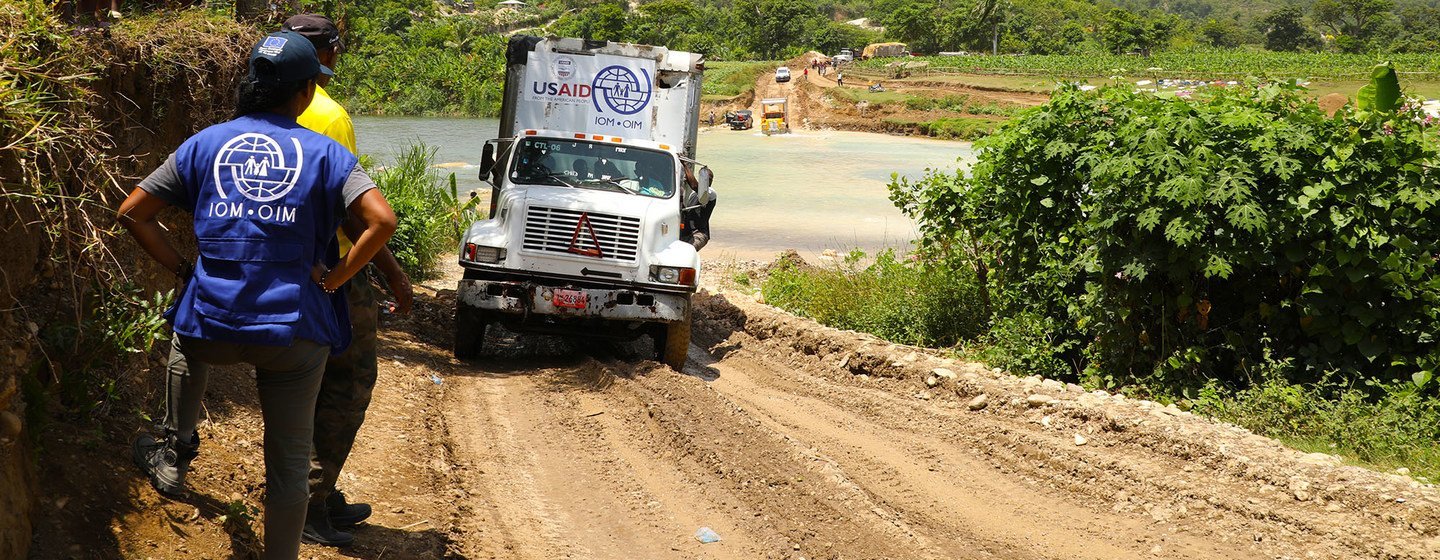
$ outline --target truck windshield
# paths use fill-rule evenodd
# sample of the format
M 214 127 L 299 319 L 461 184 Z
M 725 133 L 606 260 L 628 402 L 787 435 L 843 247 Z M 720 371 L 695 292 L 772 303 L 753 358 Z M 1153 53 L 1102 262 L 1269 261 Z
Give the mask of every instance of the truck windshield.
M 675 191 L 676 174 L 672 156 L 665 152 L 600 142 L 527 137 L 517 143 L 515 160 L 510 173 L 511 180 L 519 182 L 619 191 L 658 198 L 669 198 Z

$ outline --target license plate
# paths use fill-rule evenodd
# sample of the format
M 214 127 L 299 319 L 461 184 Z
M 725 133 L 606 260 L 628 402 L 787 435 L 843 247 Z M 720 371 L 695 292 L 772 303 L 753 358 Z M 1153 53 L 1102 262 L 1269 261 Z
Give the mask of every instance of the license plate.
M 553 304 L 558 307 L 578 309 L 586 309 L 588 301 L 588 296 L 585 292 L 576 290 L 555 290 L 552 299 Z

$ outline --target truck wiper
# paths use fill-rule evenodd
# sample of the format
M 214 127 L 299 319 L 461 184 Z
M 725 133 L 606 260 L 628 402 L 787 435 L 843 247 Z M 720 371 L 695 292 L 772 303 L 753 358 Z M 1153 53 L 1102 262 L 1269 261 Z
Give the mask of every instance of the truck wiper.
M 541 177 L 558 183 L 561 185 L 574 188 L 580 186 L 568 180 L 569 175 L 562 173 L 549 173 Z

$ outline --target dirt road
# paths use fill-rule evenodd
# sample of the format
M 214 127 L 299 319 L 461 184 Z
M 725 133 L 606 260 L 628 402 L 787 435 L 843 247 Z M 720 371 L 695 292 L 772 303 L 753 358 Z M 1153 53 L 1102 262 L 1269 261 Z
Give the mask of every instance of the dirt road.
M 643 359 L 644 346 L 505 335 L 487 341 L 493 350 L 472 364 L 444 358 L 449 294 L 443 290 L 429 302 L 400 346 L 427 352 L 391 365 L 431 387 L 417 411 L 428 418 L 422 438 L 435 443 L 425 477 L 448 556 L 468 558 L 1064 558 L 1434 558 L 1440 551 L 1437 493 L 1406 478 L 1342 466 L 1331 456 L 1301 454 L 1252 435 L 1175 410 L 1036 379 L 1012 379 L 975 364 L 949 362 L 854 333 L 831 330 L 771 309 L 733 292 L 699 298 L 696 341 L 683 374 Z M 393 470 L 393 458 L 366 451 L 356 472 Z M 713 528 L 724 540 L 704 545 L 692 536 L 699 527 Z
M 512 559 L 813 558 L 1108 559 L 1153 558 L 1416 558 L 1440 558 L 1440 494 L 1406 477 L 1340 465 L 1335 457 L 1291 451 L 1273 442 L 1169 408 L 1035 378 L 1021 379 L 789 316 L 738 292 L 707 291 L 697 298 L 696 335 L 683 373 L 644 359 L 645 342 L 627 345 L 503 334 L 492 338 L 483 357 L 467 364 L 449 357 L 452 281 L 423 286 L 415 314 L 390 321 L 383 333 L 380 384 L 360 441 L 340 484 L 351 498 L 376 504 L 376 516 L 356 530 L 358 545 L 346 551 L 305 546 L 303 558 L 489 558 Z M 110 445 L 78 445 L 65 464 L 87 466 L 54 475 L 68 477 L 47 500 L 34 558 L 247 558 L 255 549 L 254 524 L 263 492 L 258 419 L 247 375 L 238 371 L 213 382 L 201 456 L 193 466 L 191 499 L 159 499 Z M 703 545 L 693 536 L 701 526 L 714 530 L 723 540 Z

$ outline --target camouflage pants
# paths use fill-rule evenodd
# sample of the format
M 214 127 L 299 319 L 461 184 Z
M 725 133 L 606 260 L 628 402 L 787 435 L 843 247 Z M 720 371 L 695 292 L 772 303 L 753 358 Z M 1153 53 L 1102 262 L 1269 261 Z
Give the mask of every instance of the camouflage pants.
M 330 356 L 326 364 L 315 408 L 314 448 L 309 479 L 312 503 L 322 503 L 335 489 L 339 474 L 351 451 L 358 431 L 363 423 L 377 378 L 378 292 L 369 279 L 368 268 L 347 282 L 347 293 L 352 329 L 352 343 L 342 354 Z

